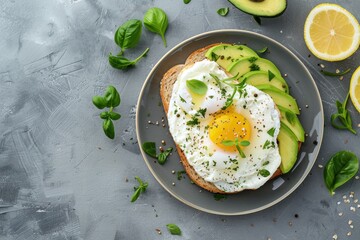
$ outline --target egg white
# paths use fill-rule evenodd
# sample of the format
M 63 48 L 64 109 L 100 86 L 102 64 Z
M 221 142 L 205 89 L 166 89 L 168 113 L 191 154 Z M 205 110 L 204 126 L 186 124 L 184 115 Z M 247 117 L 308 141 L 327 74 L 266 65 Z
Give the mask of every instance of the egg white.
M 256 189 L 266 183 L 280 165 L 281 159 L 276 139 L 280 128 L 280 117 L 270 96 L 254 87 L 249 85 L 244 86 L 245 93 L 241 98 L 238 92 L 234 97 L 233 106 L 236 112 L 242 115 L 249 120 L 252 127 L 250 145 L 243 149 L 247 158 L 241 158 L 238 152 L 226 151 L 214 144 L 209 137 L 208 125 L 212 119 L 212 115 L 220 111 L 225 104 L 227 98 L 233 91 L 232 87 L 222 83 L 222 88 L 226 90 L 225 97 L 221 92 L 220 88 L 210 73 L 221 79 L 229 78 L 215 61 L 203 60 L 183 70 L 179 75 L 174 85 L 167 116 L 170 132 L 175 142 L 183 151 L 189 163 L 202 178 L 212 183 L 219 189 L 226 192 L 237 192 L 247 189 Z M 186 86 L 186 80 L 195 79 L 205 82 L 208 87 L 206 94 L 200 98 L 193 94 Z M 199 124 L 192 126 L 187 124 L 197 113 Z M 200 109 L 206 109 L 205 117 L 198 114 Z M 269 172 L 268 176 L 261 175 L 259 170 L 265 170 Z M 265 141 L 272 142 L 271 147 L 264 147 Z M 273 136 L 268 133 L 271 128 L 275 129 Z

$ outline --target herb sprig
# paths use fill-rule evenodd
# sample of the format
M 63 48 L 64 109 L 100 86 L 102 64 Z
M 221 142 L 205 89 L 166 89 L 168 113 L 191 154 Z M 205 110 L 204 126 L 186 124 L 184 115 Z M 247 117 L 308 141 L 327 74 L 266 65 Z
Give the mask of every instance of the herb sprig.
M 175 224 L 167 224 L 166 226 L 168 230 L 170 233 L 170 234 L 175 235 L 181 235 L 181 229 Z
M 340 130 L 346 129 L 353 133 L 354 134 L 356 134 L 356 132 L 352 127 L 352 121 L 351 116 L 346 107 L 348 100 L 349 96 L 349 92 L 344 102 L 342 104 L 340 101 L 336 101 L 336 104 L 338 113 L 332 114 L 331 117 L 331 122 L 332 126 L 338 129 L 342 129 Z
M 145 14 L 143 20 L 145 27 L 150 31 L 156 33 L 160 35 L 163 41 L 165 48 L 167 45 L 165 35 L 168 25 L 168 18 L 166 14 L 162 9 L 155 7 L 153 7 L 148 10 Z
M 140 56 L 133 60 L 130 60 L 120 55 L 112 55 L 112 53 L 109 54 L 109 62 L 111 66 L 117 69 L 123 70 L 136 65 L 139 60 L 144 57 L 148 53 L 149 49 L 148 47 Z
M 164 151 L 158 154 L 156 154 L 156 143 L 154 142 L 144 142 L 142 146 L 143 151 L 149 156 L 157 159 L 159 164 L 162 165 L 164 165 L 173 149 L 174 148 L 170 147 Z
M 134 191 L 135 191 L 131 198 L 131 202 L 135 202 L 138 198 L 140 195 L 140 194 L 145 192 L 148 186 L 148 183 L 147 182 L 143 182 L 143 180 L 142 180 L 137 176 L 134 178 L 138 181 L 139 185 L 140 186 L 134 187 Z
M 249 146 L 250 144 L 250 142 L 246 140 L 241 141 L 240 142 L 238 138 L 235 138 L 235 140 L 225 140 L 221 142 L 224 146 L 235 146 L 241 157 L 244 158 L 246 157 L 245 153 L 241 150 L 241 146 Z
M 103 130 L 106 136 L 110 138 L 110 139 L 114 139 L 115 135 L 113 120 L 117 120 L 121 118 L 120 114 L 113 111 L 115 107 L 119 106 L 121 102 L 120 94 L 118 92 L 114 86 L 108 86 L 104 95 L 105 96 L 94 96 L 92 99 L 93 104 L 99 109 L 103 109 L 106 107 L 110 109 L 101 113 L 100 116 L 101 119 L 104 119 L 103 126 Z
M 217 10 L 217 12 L 219 15 L 224 17 L 228 15 L 229 11 L 229 7 L 225 8 L 221 8 Z

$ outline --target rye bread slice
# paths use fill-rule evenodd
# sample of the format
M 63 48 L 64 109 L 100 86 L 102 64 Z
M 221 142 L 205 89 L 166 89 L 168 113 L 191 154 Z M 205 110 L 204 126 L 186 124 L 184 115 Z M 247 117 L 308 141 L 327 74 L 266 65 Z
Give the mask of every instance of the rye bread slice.
M 212 47 L 220 44 L 221 43 L 216 43 L 207 46 L 203 48 L 197 50 L 189 55 L 184 64 L 175 65 L 166 72 L 161 80 L 160 85 L 160 94 L 163 106 L 166 114 L 168 113 L 169 105 L 172 93 L 174 83 L 176 82 L 178 76 L 183 69 L 190 66 L 196 62 L 204 60 L 206 52 Z M 202 177 L 198 175 L 194 168 L 189 164 L 185 155 L 181 149 L 178 145 L 176 145 L 177 151 L 179 155 L 181 161 L 188 176 L 194 183 L 210 192 L 216 193 L 227 194 L 232 194 L 238 192 L 225 192 L 217 188 L 213 183 L 205 181 Z M 277 169 L 271 178 L 271 179 L 276 177 L 282 174 L 280 169 Z

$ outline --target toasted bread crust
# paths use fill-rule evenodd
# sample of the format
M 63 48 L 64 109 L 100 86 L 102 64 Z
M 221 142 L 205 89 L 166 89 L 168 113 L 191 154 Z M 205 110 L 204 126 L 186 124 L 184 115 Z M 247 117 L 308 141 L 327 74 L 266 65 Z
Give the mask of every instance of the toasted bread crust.
M 176 82 L 177 78 L 180 73 L 185 67 L 193 64 L 196 62 L 204 60 L 206 52 L 212 47 L 221 44 L 219 43 L 215 43 L 202 48 L 197 50 L 188 56 L 184 64 L 175 65 L 166 72 L 161 80 L 160 85 L 160 94 L 165 112 L 167 115 L 172 92 L 174 83 Z M 194 168 L 189 164 L 185 155 L 178 145 L 176 147 L 181 161 L 188 176 L 194 183 L 203 188 L 209 191 L 214 193 L 229 194 L 233 194 L 238 192 L 226 192 L 222 191 L 216 187 L 213 183 L 205 181 L 202 177 L 198 175 Z M 275 178 L 282 174 L 282 173 L 279 167 L 272 176 L 271 179 Z M 301 142 L 298 146 L 300 147 Z

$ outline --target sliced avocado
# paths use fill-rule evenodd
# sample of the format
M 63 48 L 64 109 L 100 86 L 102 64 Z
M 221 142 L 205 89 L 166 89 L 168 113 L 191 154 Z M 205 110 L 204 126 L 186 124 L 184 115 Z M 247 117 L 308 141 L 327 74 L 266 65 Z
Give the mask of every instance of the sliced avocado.
M 256 86 L 259 85 L 268 84 L 273 86 L 286 93 L 289 93 L 289 89 L 287 84 L 285 80 L 283 78 L 279 76 L 271 75 L 271 73 L 263 71 L 252 71 L 245 74 L 240 81 L 245 81 L 250 85 Z
M 240 58 L 252 56 L 258 57 L 257 53 L 250 48 L 244 45 L 236 45 L 224 44 L 220 44 L 209 49 L 205 55 L 205 57 L 209 59 L 209 60 L 216 61 L 219 65 L 225 69 L 226 69 L 234 62 L 238 61 Z
M 235 62 L 229 66 L 226 70 L 232 74 L 234 76 L 238 74 L 241 77 L 247 73 L 251 71 L 260 71 L 258 70 L 269 72 L 267 71 L 271 71 L 274 75 L 278 76 L 282 76 L 279 70 L 272 62 L 268 60 L 263 58 L 253 57 L 246 57 L 248 58 L 243 58 L 236 62 Z
M 305 132 L 302 125 L 299 120 L 296 114 L 293 113 L 287 109 L 284 108 L 280 106 L 278 106 L 278 108 L 280 111 L 281 118 L 281 122 L 289 128 L 296 136 L 298 141 L 303 142 L 304 142 L 305 138 Z
M 274 101 L 276 105 L 284 108 L 289 110 L 290 111 L 295 114 L 300 114 L 298 105 L 297 105 L 296 101 L 293 97 L 286 93 L 270 85 L 266 84 L 262 85 L 255 86 L 258 88 L 258 89 L 270 95 L 271 97 Z
M 297 138 L 295 135 L 285 124 L 281 123 L 281 125 L 279 133 L 277 139 L 278 140 L 279 152 L 281 157 L 281 161 L 280 168 L 282 172 L 284 174 L 290 171 L 294 165 L 297 159 L 298 151 L 298 143 Z
M 237 8 L 246 13 L 254 16 L 263 17 L 275 17 L 280 15 L 286 10 L 287 4 L 286 0 L 275 0 L 277 1 L 269 0 L 229 0 L 230 4 L 231 3 Z

